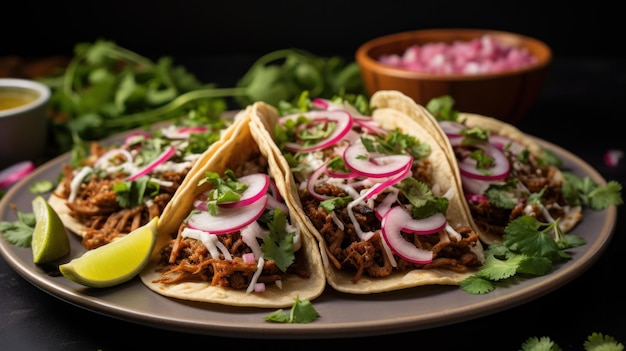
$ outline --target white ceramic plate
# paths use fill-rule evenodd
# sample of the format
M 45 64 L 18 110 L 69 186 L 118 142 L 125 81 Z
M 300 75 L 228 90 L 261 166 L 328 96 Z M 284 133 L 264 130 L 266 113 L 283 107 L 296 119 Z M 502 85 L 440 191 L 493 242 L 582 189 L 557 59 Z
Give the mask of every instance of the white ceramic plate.
M 585 245 L 571 250 L 572 259 L 556 268 L 548 275 L 525 280 L 507 287 L 499 287 L 493 292 L 483 295 L 471 295 L 454 286 L 427 286 L 388 293 L 356 296 L 336 292 L 329 287 L 313 304 L 321 316 L 316 322 L 305 324 L 277 324 L 264 321 L 264 317 L 274 311 L 269 309 L 240 308 L 171 299 L 157 294 L 145 287 L 138 277 L 124 284 L 112 288 L 102 289 L 87 288 L 74 283 L 59 275 L 57 268 L 33 265 L 31 249 L 15 247 L 2 238 L 0 242 L 0 252 L 12 268 L 29 282 L 59 299 L 97 313 L 147 326 L 190 333 L 236 337 L 279 339 L 328 338 L 381 335 L 436 327 L 478 318 L 520 305 L 544 295 L 571 281 L 590 267 L 601 255 L 609 243 L 615 227 L 617 211 L 614 206 L 604 211 L 585 211 L 583 220 L 573 232 L 587 240 Z M 50 161 L 13 186 L 0 203 L 0 221 L 17 221 L 16 209 L 25 212 L 32 212 L 31 201 L 34 196 L 27 187 L 35 180 L 56 180 L 63 165 L 69 161 L 71 155 L 65 154 Z M 551 143 L 537 139 L 544 146 L 550 149 L 564 161 L 564 167 L 581 176 L 588 176 L 600 184 L 607 184 L 595 169 L 571 153 Z M 78 237 L 72 237 L 70 258 L 77 257 L 85 251 Z

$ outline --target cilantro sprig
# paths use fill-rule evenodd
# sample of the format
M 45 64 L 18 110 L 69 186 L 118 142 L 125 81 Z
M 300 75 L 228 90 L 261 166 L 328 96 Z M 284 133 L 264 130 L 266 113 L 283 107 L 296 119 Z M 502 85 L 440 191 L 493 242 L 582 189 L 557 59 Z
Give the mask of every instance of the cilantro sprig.
M 584 341 L 583 346 L 585 351 L 624 351 L 624 346 L 622 343 L 618 342 L 611 336 L 600 333 L 594 332 Z M 561 347 L 549 337 L 544 336 L 542 337 L 530 337 L 521 345 L 521 351 L 562 351 Z
M 535 218 L 527 215 L 523 215 L 509 223 L 505 229 L 503 241 L 491 244 L 485 251 L 485 261 L 479 270 L 473 275 L 463 280 L 460 284 L 461 289 L 471 294 L 483 294 L 493 291 L 497 285 L 505 285 L 515 279 L 521 279 L 525 277 L 542 276 L 551 272 L 554 265 L 569 260 L 572 256 L 565 250 L 585 244 L 586 242 L 583 238 L 572 234 L 564 234 L 560 229 L 557 221 L 549 223 L 542 223 Z
M 290 101 L 307 89 L 313 97 L 329 97 L 341 91 L 357 93 L 363 93 L 365 89 L 356 62 L 346 62 L 341 56 L 321 57 L 303 50 L 287 49 L 270 52 L 257 60 L 242 77 L 234 87 L 220 87 L 215 83 L 203 83 L 183 66 L 175 65 L 172 57 L 164 56 L 154 60 L 122 47 L 110 40 L 98 40 L 92 43 L 78 43 L 74 49 L 74 56 L 64 71 L 39 79 L 51 88 L 52 96 L 50 101 L 51 125 L 54 137 L 51 141 L 55 154 L 71 150 L 73 146 L 84 140 L 99 140 L 123 131 L 160 122 L 173 120 L 201 108 L 212 116 L 219 116 L 228 108 L 231 99 L 239 107 L 244 107 L 255 101 L 264 101 L 277 107 L 281 101 Z
M 295 301 L 289 312 L 285 311 L 284 309 L 280 309 L 266 316 L 265 320 L 269 322 L 280 323 L 309 323 L 315 321 L 320 315 L 314 308 L 309 300 L 300 300 L 298 296 L 296 296 Z

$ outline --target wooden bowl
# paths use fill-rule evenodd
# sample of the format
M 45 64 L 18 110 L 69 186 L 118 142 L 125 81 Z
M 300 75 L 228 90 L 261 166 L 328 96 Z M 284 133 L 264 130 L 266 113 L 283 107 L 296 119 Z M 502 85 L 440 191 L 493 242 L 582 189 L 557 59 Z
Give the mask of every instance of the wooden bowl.
M 480 114 L 500 119 L 515 124 L 521 120 L 536 101 L 542 90 L 552 56 L 551 49 L 542 41 L 523 35 L 502 31 L 479 29 L 424 29 L 387 35 L 373 39 L 361 45 L 357 50 L 355 55 L 367 90 L 371 94 L 379 90 L 397 90 L 413 98 L 417 103 L 425 106 L 433 98 L 448 94 L 455 99 L 455 109 L 460 111 Z M 385 65 L 379 62 L 379 58 L 384 55 L 395 54 L 401 55 L 412 45 L 423 45 L 427 43 L 452 43 L 456 41 L 470 41 L 488 34 L 505 45 L 525 48 L 537 58 L 536 63 L 522 68 L 494 73 L 460 74 L 445 74 L 427 73 Z

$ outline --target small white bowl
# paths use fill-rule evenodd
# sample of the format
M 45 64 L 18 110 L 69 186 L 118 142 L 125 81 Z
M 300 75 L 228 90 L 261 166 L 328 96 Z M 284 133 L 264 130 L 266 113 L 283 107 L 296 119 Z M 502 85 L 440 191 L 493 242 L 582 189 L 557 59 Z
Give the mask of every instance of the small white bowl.
M 51 94 L 51 89 L 44 84 L 33 80 L 12 78 L 0 78 L 0 170 L 15 163 L 27 160 L 35 160 L 43 155 L 46 147 L 48 126 L 47 109 Z M 17 99 L 23 99 L 18 103 Z

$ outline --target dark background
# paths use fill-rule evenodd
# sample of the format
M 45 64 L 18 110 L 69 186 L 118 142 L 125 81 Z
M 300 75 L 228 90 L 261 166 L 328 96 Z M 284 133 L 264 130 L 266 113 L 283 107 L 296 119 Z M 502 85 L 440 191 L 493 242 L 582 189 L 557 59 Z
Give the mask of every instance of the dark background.
M 460 27 L 487 28 L 517 32 L 543 40 L 553 48 L 555 56 L 574 56 L 615 57 L 623 49 L 623 15 L 616 5 L 605 5 L 602 1 L 582 2 L 570 2 L 565 5 L 543 1 L 510 2 L 506 1 L 404 1 L 390 0 L 378 1 L 246 1 L 229 0 L 215 1 L 161 0 L 157 1 L 78 1 L 12 2 L 12 10 L 1 9 L 6 16 L 0 23 L 1 42 L 0 55 L 71 55 L 75 43 L 83 41 L 90 42 L 100 38 L 114 41 L 122 46 L 147 56 L 156 57 L 165 55 L 174 57 L 237 54 L 257 56 L 276 49 L 295 47 L 308 50 L 320 55 L 342 55 L 350 58 L 361 43 L 381 35 L 401 31 L 425 28 Z
M 601 1 L 559 3 L 547 1 L 410 1 L 277 1 L 117 1 L 49 1 L 37 2 L 18 1 L 0 6 L 0 56 L 46 57 L 52 55 L 71 56 L 76 43 L 106 39 L 150 58 L 170 56 L 206 81 L 228 86 L 243 75 L 254 59 L 270 51 L 286 48 L 301 48 L 321 56 L 340 55 L 352 60 L 357 47 L 365 41 L 384 34 L 424 28 L 464 27 L 496 29 L 521 33 L 544 41 L 552 48 L 554 60 L 544 92 L 520 127 L 526 132 L 560 146 L 583 159 L 607 179 L 626 184 L 626 159 L 616 167 L 607 166 L 602 158 L 607 149 L 626 149 L 623 127 L 614 125 L 624 118 L 623 102 L 626 98 L 626 55 L 620 54 L 624 49 L 624 14 L 618 7 Z M 599 261 L 580 277 L 549 294 L 504 312 L 449 326 L 411 333 L 345 340 L 266 341 L 197 336 L 146 327 L 97 314 L 69 304 L 36 289 L 0 260 L 0 314 L 5 317 L 0 322 L 0 348 L 10 350 L 48 349 L 57 350 L 130 349 L 128 341 L 139 342 L 147 348 L 173 349 L 184 345 L 227 345 L 231 347 L 293 348 L 308 344 L 315 348 L 336 345 L 364 348 L 370 345 L 416 345 L 426 349 L 458 350 L 473 346 L 483 350 L 517 350 L 529 336 L 550 336 L 565 350 L 583 350 L 583 340 L 593 332 L 605 333 L 626 344 L 623 289 L 625 216 L 621 205 L 613 241 Z

